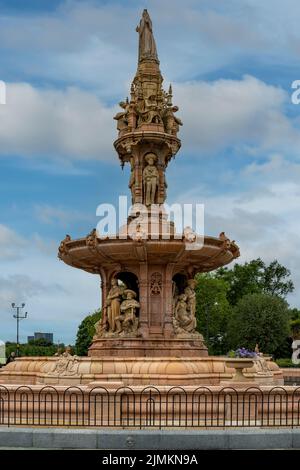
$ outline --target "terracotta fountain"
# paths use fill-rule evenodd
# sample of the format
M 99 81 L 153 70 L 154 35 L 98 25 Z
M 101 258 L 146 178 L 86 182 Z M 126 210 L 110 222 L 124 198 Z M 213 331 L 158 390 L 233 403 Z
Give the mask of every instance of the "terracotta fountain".
M 139 37 L 139 51 L 137 71 L 130 88 L 130 97 L 120 103 L 121 111 L 113 118 L 117 121 L 118 136 L 114 144 L 122 166 L 129 165 L 131 170 L 129 185 L 131 191 L 133 208 L 126 223 L 113 238 L 105 237 L 95 229 L 86 237 L 73 240 L 69 235 L 60 243 L 59 258 L 73 268 L 81 269 L 98 276 L 101 283 L 102 319 L 96 325 L 96 332 L 87 357 L 71 356 L 68 351 L 59 357 L 21 358 L 0 370 L 0 383 L 79 385 L 92 386 L 98 384 L 113 388 L 122 385 L 138 386 L 147 384 L 158 385 L 180 385 L 184 386 L 206 384 L 217 385 L 223 380 L 230 380 L 234 371 L 227 367 L 223 357 L 209 357 L 201 333 L 197 331 L 195 312 L 195 274 L 203 272 L 208 272 L 231 262 L 239 256 L 239 247 L 222 233 L 219 237 L 205 236 L 198 247 L 198 236 L 189 227 L 179 234 L 164 209 L 167 189 L 166 176 L 168 165 L 172 164 L 181 144 L 178 134 L 182 122 L 177 116 L 178 107 L 173 105 L 172 87 L 165 91 L 162 86 L 163 82 L 150 17 L 145 9 L 137 30 Z M 261 365 L 248 369 L 248 376 L 257 383 L 282 383 L 282 373 L 275 364 L 268 361 L 263 372 Z

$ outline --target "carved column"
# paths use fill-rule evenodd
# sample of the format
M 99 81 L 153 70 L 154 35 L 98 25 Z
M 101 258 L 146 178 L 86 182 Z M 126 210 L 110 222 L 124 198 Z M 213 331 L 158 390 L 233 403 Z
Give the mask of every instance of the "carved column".
M 158 204 L 163 204 L 165 200 L 165 165 L 163 157 L 159 155 L 157 166 L 157 167 L 159 174 L 158 192 L 157 199 Z
M 100 276 L 100 280 L 101 300 L 102 319 L 101 321 L 102 325 L 107 320 L 106 315 L 106 310 L 105 303 L 107 295 L 107 278 L 105 270 L 102 268 L 100 268 L 99 271 Z
M 134 147 L 133 155 L 134 153 L 135 183 L 135 187 L 134 191 L 135 195 L 135 203 L 142 203 L 143 186 L 142 179 L 142 174 L 141 163 L 139 146 L 135 148 Z
M 148 307 L 148 266 L 147 262 L 141 262 L 140 265 L 139 288 L 140 315 L 139 316 L 139 330 L 143 338 L 147 338 L 149 335 L 149 330 Z
M 165 295 L 164 304 L 165 308 L 164 309 L 165 313 L 164 318 L 164 333 L 165 337 L 170 337 L 174 336 L 173 319 L 173 287 L 172 282 L 174 267 L 174 263 L 170 263 L 166 265 L 165 274 Z
M 163 331 L 163 307 L 164 289 L 163 274 L 161 266 L 151 266 L 151 274 L 149 277 L 150 284 L 149 285 L 149 305 L 150 327 L 150 333 L 162 335 Z

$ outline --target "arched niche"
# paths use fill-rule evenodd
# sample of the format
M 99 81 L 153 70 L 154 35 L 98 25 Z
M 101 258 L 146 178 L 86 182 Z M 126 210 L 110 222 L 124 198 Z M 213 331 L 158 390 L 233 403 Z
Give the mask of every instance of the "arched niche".
M 138 278 L 134 273 L 127 271 L 121 271 L 123 272 L 118 272 L 114 277 L 118 279 L 118 281 L 119 281 L 125 285 L 127 289 L 130 289 L 134 291 L 137 295 L 136 299 L 139 300 L 139 283 Z
M 188 279 L 186 275 L 182 273 L 178 273 L 174 275 L 172 279 L 173 283 L 173 295 L 177 296 L 183 293 L 184 293 L 184 289 L 186 288 Z

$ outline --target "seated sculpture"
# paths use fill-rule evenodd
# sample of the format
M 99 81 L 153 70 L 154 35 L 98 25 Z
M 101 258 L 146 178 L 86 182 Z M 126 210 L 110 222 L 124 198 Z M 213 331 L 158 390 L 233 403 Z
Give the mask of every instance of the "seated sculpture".
M 139 302 L 135 299 L 136 295 L 134 291 L 130 289 L 125 289 L 124 294 L 126 295 L 126 299 L 122 301 L 120 308 L 120 315 L 116 319 L 116 324 L 117 328 L 116 332 L 122 335 L 132 335 L 136 336 L 138 328 L 138 319 L 136 315 L 137 310 L 140 306 Z

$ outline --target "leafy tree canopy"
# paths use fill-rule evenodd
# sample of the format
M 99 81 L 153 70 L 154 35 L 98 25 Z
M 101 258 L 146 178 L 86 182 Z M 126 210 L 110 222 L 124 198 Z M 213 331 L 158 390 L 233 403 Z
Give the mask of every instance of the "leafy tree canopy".
M 216 277 L 223 279 L 229 284 L 228 297 L 229 303 L 232 305 L 236 305 L 243 296 L 256 293 L 264 293 L 273 296 L 278 296 L 284 298 L 294 290 L 294 285 L 290 277 L 290 271 L 276 260 L 267 265 L 259 258 L 258 259 L 247 262 L 242 265 L 236 263 L 232 269 L 227 267 L 221 268 L 216 272 Z
M 289 331 L 289 311 L 287 302 L 281 298 L 267 294 L 254 293 L 256 294 L 248 294 L 239 300 L 232 313 L 229 323 L 228 334 L 232 348 L 244 347 L 254 350 L 256 344 L 258 344 L 261 351 L 268 354 L 273 354 L 280 345 L 284 342 L 288 335 Z
M 227 325 L 230 314 L 231 308 L 227 298 L 227 295 L 229 288 L 228 282 L 221 278 L 217 278 L 210 274 L 200 274 L 196 276 L 197 283 L 196 292 L 197 308 L 196 310 L 198 330 L 203 334 L 210 354 L 222 354 L 226 353 L 228 349 L 227 338 Z
M 58 349 L 58 345 L 56 344 L 47 345 L 35 344 L 31 342 L 27 344 L 20 344 L 19 352 L 20 356 L 52 356 L 57 353 Z M 17 347 L 16 343 L 12 342 L 6 342 L 6 354 L 7 358 L 12 352 L 17 352 Z M 65 344 L 59 344 L 59 348 L 62 352 L 65 348 Z
M 95 324 L 101 317 L 101 312 L 102 311 L 98 310 L 93 313 L 84 318 L 84 319 L 79 326 L 76 339 L 75 348 L 76 354 L 80 356 L 86 356 L 88 353 L 88 349 L 91 344 L 93 337 L 95 333 Z

